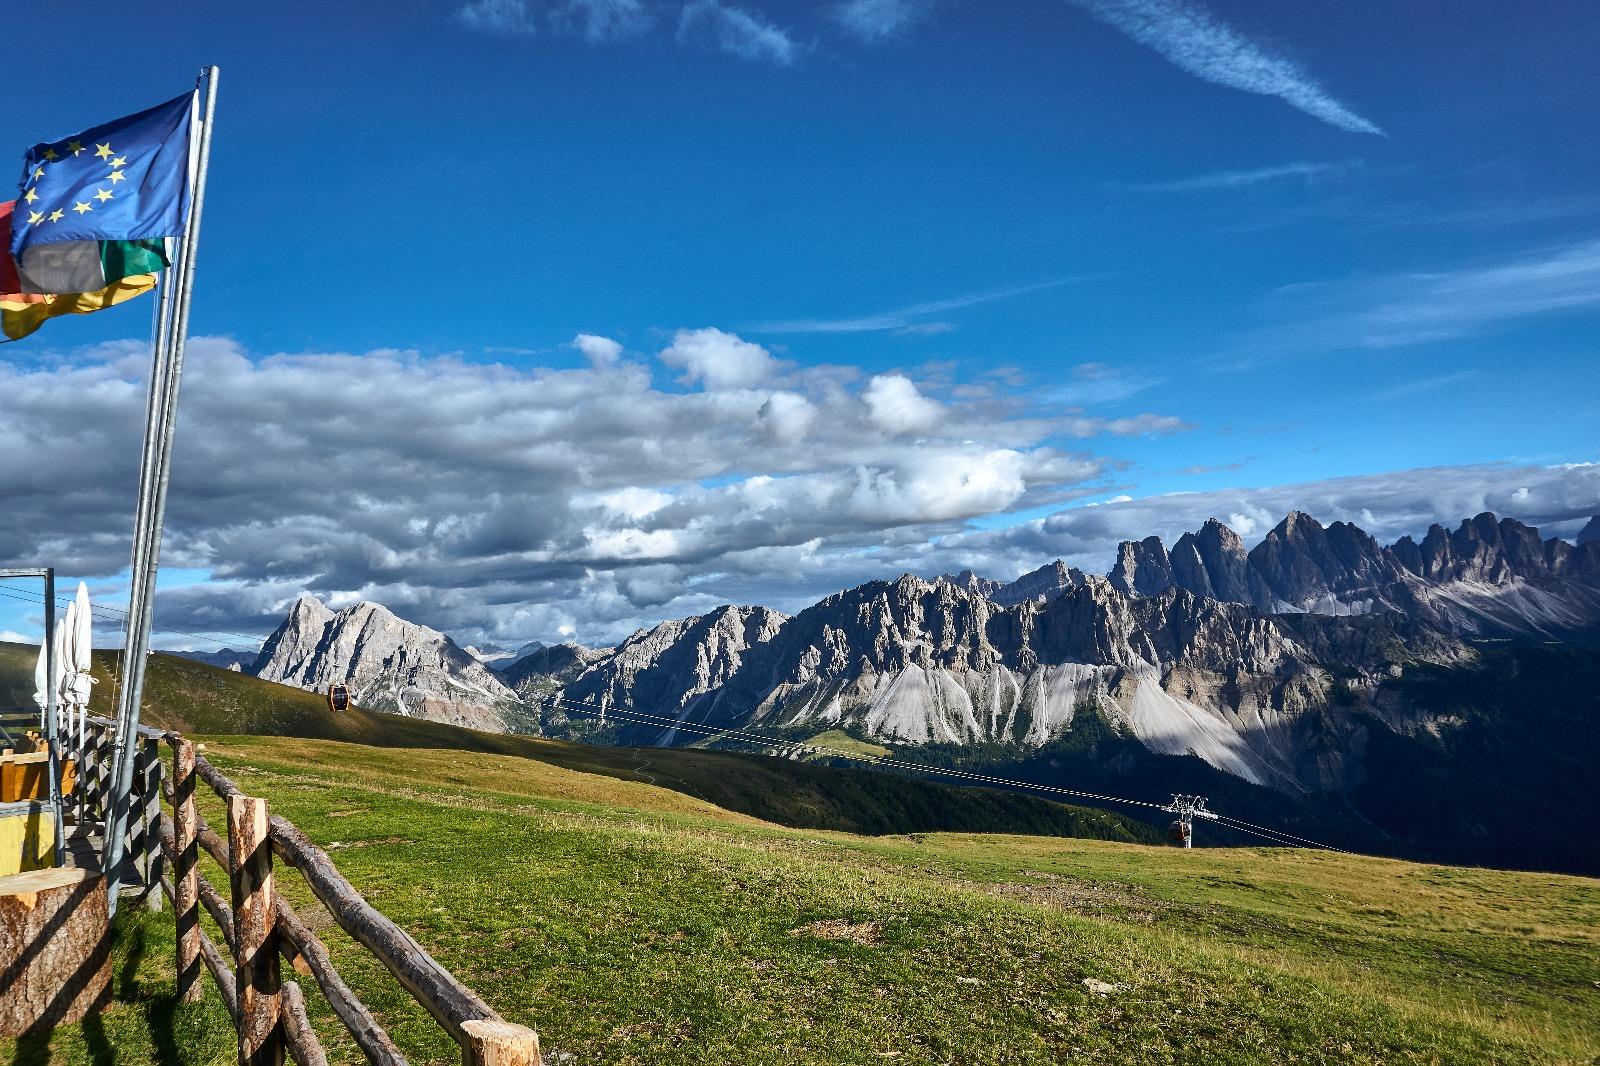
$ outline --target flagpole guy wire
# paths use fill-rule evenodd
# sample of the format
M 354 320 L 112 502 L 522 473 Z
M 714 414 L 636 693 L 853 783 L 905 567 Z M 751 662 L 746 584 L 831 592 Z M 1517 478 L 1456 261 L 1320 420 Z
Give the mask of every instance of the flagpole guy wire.
M 113 798 L 104 841 L 104 873 L 107 879 L 108 906 L 114 914 L 120 882 L 143 687 L 153 616 L 153 606 L 172 456 L 172 444 L 189 320 L 193 276 L 207 180 L 219 71 L 215 65 L 203 69 L 199 78 L 206 86 L 189 213 L 177 251 L 177 262 L 157 310 L 157 339 L 153 353 L 132 560 L 127 638 L 124 651 L 124 676 L 117 707 L 118 726 L 113 756 Z

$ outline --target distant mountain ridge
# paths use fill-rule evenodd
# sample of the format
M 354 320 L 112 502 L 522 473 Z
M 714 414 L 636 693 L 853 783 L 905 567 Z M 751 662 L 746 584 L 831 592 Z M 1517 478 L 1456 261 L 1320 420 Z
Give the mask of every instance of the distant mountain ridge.
M 729 606 L 639 631 L 613 649 L 532 645 L 492 670 L 445 636 L 364 602 L 337 613 L 302 595 L 250 670 L 258 676 L 313 689 L 343 680 L 362 705 L 483 728 L 508 729 L 529 722 L 519 701 L 548 703 L 551 697 L 603 711 L 636 708 L 698 728 L 623 726 L 621 736 L 635 743 L 690 743 L 709 729 L 758 728 L 781 734 L 837 728 L 890 745 L 1047 746 L 1092 718 L 1159 755 L 1194 755 L 1228 775 L 1290 793 L 1340 791 L 1363 779 L 1362 751 L 1374 726 L 1403 735 L 1449 728 L 1394 697 L 1394 681 L 1420 665 L 1449 666 L 1472 660 L 1472 640 L 1486 637 L 1581 638 L 1600 632 L 1600 538 L 1572 544 L 1490 513 L 1386 547 L 1351 523 L 1322 524 L 1294 511 L 1249 551 L 1236 533 L 1214 518 L 1167 549 L 1158 537 L 1121 543 L 1109 575 L 1094 578 L 1057 560 L 1008 583 L 972 574 L 873 582 L 833 595 L 791 617 L 763 607 Z M 544 714 L 540 729 L 568 730 L 572 720 Z
M 1184 533 L 1169 552 L 1158 537 L 1121 543 L 1109 581 L 1121 591 L 1149 596 L 1173 586 L 1219 600 L 1248 604 L 1266 613 L 1364 614 L 1394 610 L 1464 637 L 1570 637 L 1600 626 L 1600 540 L 1591 538 L 1575 545 L 1559 538 L 1540 539 L 1538 529 L 1485 512 L 1450 531 L 1434 523 L 1419 544 L 1408 535 L 1387 548 L 1352 523 L 1337 522 L 1325 527 L 1304 512 L 1292 512 L 1248 552 L 1234 531 L 1212 518 L 1196 533 Z M 1598 516 L 1584 531 L 1597 528 Z
M 440 632 L 400 619 L 382 605 L 361 601 L 336 613 L 308 593 L 300 594 L 287 616 L 265 643 L 249 672 L 264 679 L 322 692 L 335 683 L 347 684 L 352 699 L 361 706 L 471 728 L 508 732 L 516 719 L 517 697 L 488 667 Z
M 1086 713 L 1158 754 L 1193 754 L 1227 774 L 1289 792 L 1337 791 L 1358 785 L 1365 773 L 1361 753 L 1374 726 L 1404 736 L 1451 727 L 1397 698 L 1395 682 L 1420 666 L 1455 666 L 1473 660 L 1472 640 L 1488 637 L 1591 639 L 1600 631 L 1600 541 L 1542 540 L 1531 526 L 1483 513 L 1450 533 L 1435 524 L 1419 543 L 1405 537 L 1387 549 L 1350 522 L 1323 525 L 1294 511 L 1252 548 L 1216 519 L 1179 538 L 1170 552 L 1159 538 L 1123 542 L 1108 577 L 1088 577 L 1058 561 L 1006 583 L 965 572 L 928 581 L 910 575 L 848 589 L 788 618 L 760 608 L 731 607 L 638 632 L 615 650 L 539 680 L 540 692 L 602 709 L 632 707 L 677 719 L 698 730 L 633 727 L 622 734 L 637 743 L 691 743 L 708 729 L 759 728 L 783 734 L 837 728 L 889 744 L 1042 747 L 1070 733 Z

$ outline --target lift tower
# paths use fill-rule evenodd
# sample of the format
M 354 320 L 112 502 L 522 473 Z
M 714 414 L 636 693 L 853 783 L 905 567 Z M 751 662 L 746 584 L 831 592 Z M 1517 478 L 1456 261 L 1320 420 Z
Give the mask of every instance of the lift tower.
M 1205 809 L 1206 797 L 1195 795 L 1174 795 L 1172 803 L 1162 809 L 1178 815 L 1169 828 L 1169 836 L 1185 848 L 1191 848 L 1193 836 L 1192 823 L 1196 817 L 1215 820 L 1217 815 Z

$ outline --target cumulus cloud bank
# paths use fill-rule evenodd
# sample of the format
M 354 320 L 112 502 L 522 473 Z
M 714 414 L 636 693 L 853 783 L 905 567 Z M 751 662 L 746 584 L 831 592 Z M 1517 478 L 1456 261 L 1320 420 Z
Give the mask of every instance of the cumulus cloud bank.
M 1489 509 L 1569 534 L 1600 507 L 1600 466 L 1441 468 L 1301 484 L 1068 505 L 1108 495 L 1118 462 L 1059 442 L 1181 429 L 1176 417 L 1154 413 L 1108 419 L 1077 409 L 1033 406 L 1030 389 L 965 391 L 899 371 L 864 376 L 847 367 L 794 367 L 733 333 L 711 328 L 682 331 L 652 358 L 628 354 L 613 339 L 586 333 L 572 343 L 590 358 L 578 369 L 526 369 L 397 351 L 252 355 L 228 339 L 196 338 L 190 345 L 163 564 L 210 572 L 211 582 L 162 591 L 157 625 L 171 631 L 265 633 L 302 588 L 339 606 L 368 597 L 467 641 L 576 638 L 610 643 L 638 627 L 735 601 L 795 610 L 836 589 L 909 571 L 930 575 L 967 568 L 1006 579 L 1059 556 L 1090 571 L 1109 567 L 1117 541 L 1157 533 L 1170 540 L 1215 515 L 1253 541 L 1291 509 L 1357 522 L 1385 540 Z M 49 560 L 65 573 L 105 579 L 126 567 L 147 359 L 143 344 L 127 342 L 0 365 L 9 418 L 0 422 L 0 453 L 31 460 L 0 465 L 0 558 Z M 1006 526 L 998 514 L 1066 509 Z
M 961 530 L 973 518 L 1069 497 L 1098 485 L 1109 463 L 1054 442 L 1132 431 L 1123 420 L 1102 420 L 980 390 L 969 397 L 895 371 L 865 379 L 850 367 L 797 368 L 737 334 L 710 327 L 680 331 L 653 358 L 630 355 L 613 338 L 581 333 L 571 343 L 588 361 L 576 369 L 524 369 L 395 351 L 253 355 L 227 339 L 197 338 L 190 345 L 164 563 L 211 572 L 212 583 L 163 592 L 161 625 L 176 631 L 269 629 L 292 594 L 309 587 L 337 604 L 368 596 L 467 639 L 551 638 L 574 632 L 590 640 L 613 640 L 633 627 L 737 598 L 792 604 L 834 580 L 835 562 Z M 0 423 L 0 453 L 38 458 L 0 467 L 0 557 L 49 559 L 66 572 L 106 578 L 125 567 L 146 366 L 144 345 L 128 342 L 0 365 L 0 389 L 11 417 Z

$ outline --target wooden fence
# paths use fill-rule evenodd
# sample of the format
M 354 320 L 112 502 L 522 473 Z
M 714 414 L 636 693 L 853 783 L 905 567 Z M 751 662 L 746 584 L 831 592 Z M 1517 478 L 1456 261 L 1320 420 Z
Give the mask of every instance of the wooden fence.
M 245 795 L 180 734 L 141 730 L 140 772 L 136 775 L 129 843 L 133 863 L 161 893 L 147 892 L 158 907 L 161 894 L 172 900 L 176 921 L 178 993 L 183 1002 L 203 998 L 202 967 L 209 972 L 234 1020 L 241 1066 L 278 1066 L 286 1054 L 301 1066 L 326 1066 L 325 1053 L 309 1021 L 300 983 L 283 977 L 280 962 L 311 978 L 366 1059 L 377 1066 L 406 1066 L 407 1061 L 383 1028 L 335 970 L 326 946 L 275 889 L 277 860 L 295 869 L 341 928 L 376 957 L 461 1047 L 465 1066 L 541 1066 L 536 1032 L 505 1020 L 433 958 L 412 937 L 368 903 L 338 871 L 328 856 L 290 822 L 270 813 L 266 800 Z M 201 782 L 226 803 L 226 840 L 199 813 L 196 793 Z M 229 874 L 227 899 L 201 874 L 197 856 L 202 849 Z M 217 924 L 224 944 L 215 944 L 200 926 L 201 906 Z M 84 790 L 90 813 L 104 813 L 107 789 L 101 785 L 94 799 Z M 166 783 L 157 741 L 170 745 L 173 773 Z M 99 774 L 109 759 L 90 759 Z M 171 807 L 170 817 L 159 809 L 163 796 Z

